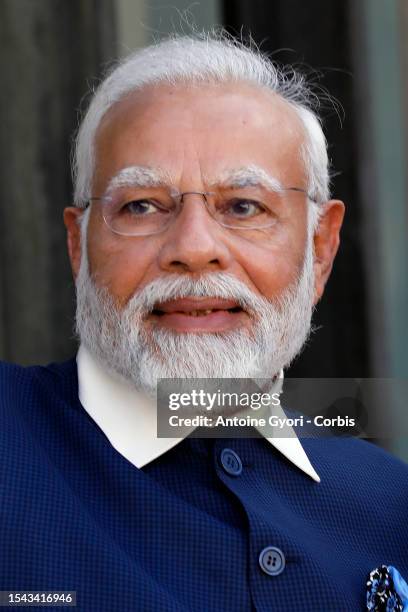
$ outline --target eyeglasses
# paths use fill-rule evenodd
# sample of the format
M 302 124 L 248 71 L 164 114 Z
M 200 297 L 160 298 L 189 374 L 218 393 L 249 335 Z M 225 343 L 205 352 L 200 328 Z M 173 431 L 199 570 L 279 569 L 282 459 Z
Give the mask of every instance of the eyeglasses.
M 101 201 L 103 208 L 102 212 L 105 223 L 112 232 L 124 236 L 145 236 L 157 234 L 166 230 L 179 215 L 184 204 L 184 198 L 188 195 L 200 195 L 209 214 L 223 227 L 233 230 L 263 230 L 274 226 L 284 207 L 290 205 L 290 200 L 306 195 L 310 200 L 315 201 L 306 190 L 296 187 L 281 188 L 273 191 L 268 190 L 267 194 L 260 199 L 259 189 L 247 188 L 229 190 L 228 194 L 223 193 L 192 191 L 175 194 L 155 189 L 155 193 L 145 196 L 140 188 L 127 187 L 119 189 L 115 192 L 103 197 L 91 197 L 87 203 L 87 207 L 92 201 Z

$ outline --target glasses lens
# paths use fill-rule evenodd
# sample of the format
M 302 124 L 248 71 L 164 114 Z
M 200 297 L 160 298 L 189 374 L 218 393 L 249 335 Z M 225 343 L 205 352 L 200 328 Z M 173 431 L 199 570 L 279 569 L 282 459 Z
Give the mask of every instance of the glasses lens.
M 288 189 L 278 191 L 270 191 L 248 188 L 233 189 L 220 193 L 206 193 L 201 200 L 212 217 L 222 226 L 235 230 L 254 230 L 270 228 L 274 226 L 278 220 L 296 198 L 305 198 L 305 192 Z M 182 203 L 161 192 L 153 193 L 149 190 L 148 195 L 140 190 L 126 188 L 114 193 L 103 199 L 103 215 L 106 223 L 113 232 L 121 235 L 136 236 L 150 235 L 162 232 L 172 223 L 185 203 L 183 198 Z
M 103 214 L 105 221 L 110 229 L 116 233 L 130 236 L 155 234 L 161 232 L 170 224 L 175 212 L 175 204 L 171 199 L 167 198 L 144 197 L 139 193 L 131 193 L 129 190 L 125 193 L 114 194 L 104 199 L 104 209 Z
M 266 195 L 264 194 L 260 197 L 259 191 L 252 191 L 248 189 L 241 193 L 235 192 L 229 197 L 224 197 L 217 202 L 213 208 L 215 218 L 223 226 L 234 229 L 262 229 L 271 227 L 275 224 L 285 205 L 285 201 L 287 198 L 287 193 L 281 192 L 270 192 Z

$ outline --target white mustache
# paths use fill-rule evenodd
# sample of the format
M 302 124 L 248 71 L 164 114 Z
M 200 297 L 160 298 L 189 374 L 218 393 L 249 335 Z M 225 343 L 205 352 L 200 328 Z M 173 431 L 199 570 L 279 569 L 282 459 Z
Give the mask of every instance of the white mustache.
M 231 274 L 220 272 L 213 272 L 197 279 L 179 274 L 172 274 L 154 280 L 143 288 L 137 291 L 127 303 L 126 310 L 137 308 L 139 316 L 143 316 L 152 312 L 156 304 L 175 299 L 194 297 L 223 298 L 236 301 L 239 306 L 250 314 L 256 315 L 271 303 L 266 298 L 258 296 L 242 282 Z M 273 303 L 276 307 L 280 299 L 275 299 Z

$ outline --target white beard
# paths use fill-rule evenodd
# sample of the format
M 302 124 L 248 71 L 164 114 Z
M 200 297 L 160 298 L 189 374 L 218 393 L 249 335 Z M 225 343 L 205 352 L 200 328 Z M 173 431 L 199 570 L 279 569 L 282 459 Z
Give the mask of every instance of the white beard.
M 77 299 L 76 329 L 81 342 L 102 365 L 114 374 L 118 374 L 139 389 L 151 395 L 155 395 L 158 378 L 270 378 L 289 365 L 302 348 L 310 333 L 314 290 L 313 247 L 310 239 L 299 278 L 278 298 L 270 301 L 255 294 L 243 283 L 227 273 L 207 273 L 196 281 L 185 274 L 168 274 L 153 281 L 135 294 L 123 309 L 119 308 L 106 288 L 97 287 L 90 276 L 85 247 L 76 283 Z M 233 299 L 246 310 L 252 321 L 252 328 L 222 333 L 180 333 L 165 329 L 147 328 L 144 319 L 156 303 L 189 296 Z

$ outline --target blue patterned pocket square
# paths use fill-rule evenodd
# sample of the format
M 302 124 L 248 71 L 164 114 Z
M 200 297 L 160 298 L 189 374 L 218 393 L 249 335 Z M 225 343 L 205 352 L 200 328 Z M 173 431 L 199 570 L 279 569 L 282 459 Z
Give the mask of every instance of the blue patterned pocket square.
M 371 572 L 367 582 L 367 610 L 374 612 L 408 612 L 408 585 L 399 572 L 395 567 L 382 565 Z

